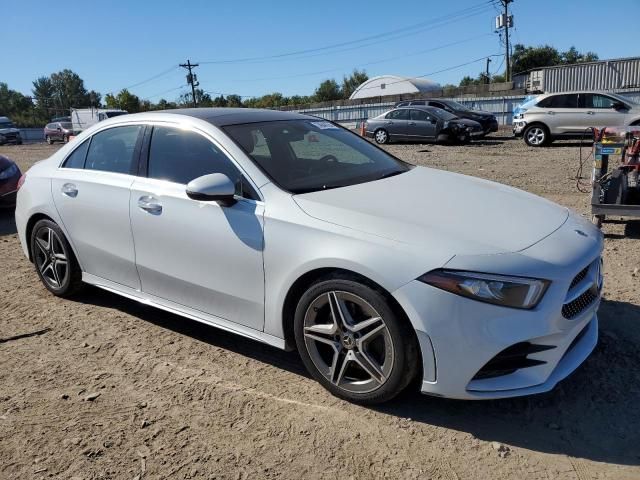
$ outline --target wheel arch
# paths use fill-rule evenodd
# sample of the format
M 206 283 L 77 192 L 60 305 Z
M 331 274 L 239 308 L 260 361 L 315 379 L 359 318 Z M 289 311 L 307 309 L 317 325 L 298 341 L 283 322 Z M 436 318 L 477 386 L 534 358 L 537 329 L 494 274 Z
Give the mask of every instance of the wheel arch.
M 395 314 L 410 327 L 417 345 L 419 344 L 417 334 L 413 325 L 404 309 L 393 295 L 386 289 L 378 283 L 366 276 L 353 270 L 345 268 L 331 267 L 322 267 L 307 271 L 296 279 L 289 288 L 285 297 L 282 308 L 282 319 L 285 342 L 287 349 L 295 349 L 294 324 L 294 318 L 295 312 L 299 299 L 309 287 L 321 279 L 336 278 L 345 278 L 354 279 L 381 293 L 386 298 Z M 418 348 L 418 368 L 422 369 L 422 353 L 420 348 Z
M 79 257 L 72 242 L 71 242 L 64 226 L 54 218 L 46 213 L 38 212 L 31 215 L 26 223 L 25 232 L 25 238 L 27 247 L 28 257 L 31 262 L 33 262 L 33 257 L 31 243 L 31 234 L 36 223 L 41 220 L 48 220 L 56 224 L 62 231 L 71 249 L 72 253 L 82 270 L 82 266 L 80 262 Z

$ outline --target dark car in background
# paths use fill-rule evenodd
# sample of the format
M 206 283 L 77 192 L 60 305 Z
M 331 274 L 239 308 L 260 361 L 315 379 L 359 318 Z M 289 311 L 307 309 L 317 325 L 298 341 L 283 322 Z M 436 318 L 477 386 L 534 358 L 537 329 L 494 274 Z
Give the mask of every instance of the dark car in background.
M 16 194 L 18 187 L 18 183 L 21 176 L 21 172 L 15 163 L 5 156 L 0 155 L 0 208 L 5 207 L 14 207 L 16 202 Z
M 16 128 L 9 118 L 4 116 L 0 116 L 0 145 L 12 143 L 18 145 L 22 144 L 22 138 L 20 132 L 20 130 Z
M 453 100 L 435 99 L 417 99 L 398 102 L 394 108 L 412 106 L 428 106 L 438 108 L 446 111 L 460 118 L 476 121 L 482 125 L 483 135 L 498 131 L 498 122 L 496 117 L 491 113 L 469 108 L 462 104 Z
M 71 122 L 53 122 L 46 125 L 44 129 L 44 136 L 47 143 L 51 144 L 57 141 L 66 143 L 68 141 L 69 137 L 73 135 L 73 128 Z
M 472 138 L 483 134 L 482 126 L 478 122 L 459 118 L 443 110 L 437 108 L 424 106 L 396 108 L 374 118 L 368 119 L 365 124 L 365 135 L 372 138 L 379 144 L 384 144 L 393 141 L 415 141 L 458 142 L 467 142 Z

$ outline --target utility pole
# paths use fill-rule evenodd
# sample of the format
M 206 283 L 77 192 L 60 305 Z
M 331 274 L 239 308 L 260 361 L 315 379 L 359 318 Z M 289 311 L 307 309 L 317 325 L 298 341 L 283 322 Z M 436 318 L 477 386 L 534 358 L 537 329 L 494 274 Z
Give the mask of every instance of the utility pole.
M 504 7 L 504 17 L 505 39 L 505 50 L 506 72 L 506 80 L 507 82 L 511 81 L 511 65 L 510 60 L 509 37 L 509 27 L 512 20 L 509 16 L 508 9 L 508 5 L 514 0 L 500 0 Z
M 490 66 L 491 58 L 489 57 L 487 57 L 486 62 L 486 82 L 487 84 L 491 83 L 490 70 Z
M 180 64 L 180 67 L 187 69 L 189 73 L 186 75 L 187 83 L 191 85 L 193 101 L 193 106 L 197 108 L 197 102 L 195 88 L 197 86 L 199 86 L 199 82 L 197 82 L 197 76 L 192 73 L 192 69 L 199 66 L 199 64 L 191 64 L 189 58 L 186 64 Z

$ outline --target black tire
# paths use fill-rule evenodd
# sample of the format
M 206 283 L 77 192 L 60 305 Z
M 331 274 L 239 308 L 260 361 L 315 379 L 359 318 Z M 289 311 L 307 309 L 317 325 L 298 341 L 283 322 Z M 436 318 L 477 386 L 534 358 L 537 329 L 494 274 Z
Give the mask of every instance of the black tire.
M 529 146 L 536 147 L 540 147 L 548 145 L 551 141 L 550 133 L 548 129 L 545 125 L 539 124 L 534 124 L 526 127 L 523 132 L 523 136 L 525 143 Z
M 309 288 L 300 298 L 295 313 L 294 326 L 297 349 L 309 373 L 321 384 L 335 396 L 351 402 L 370 405 L 388 401 L 404 390 L 415 377 L 419 367 L 419 351 L 415 333 L 407 320 L 395 312 L 388 300 L 386 294 L 360 282 L 355 277 L 334 275 L 320 280 Z M 342 305 L 348 319 L 358 318 L 357 323 L 348 323 L 356 328 L 368 321 L 374 321 L 379 317 L 383 326 L 371 325 L 372 330 L 363 329 L 354 333 L 346 329 L 331 333 L 326 333 L 331 344 L 308 337 L 321 335 L 309 330 L 310 326 L 319 325 L 309 319 L 331 320 L 332 305 Z M 363 300 L 375 315 L 368 317 L 362 314 L 356 303 L 349 303 L 353 300 L 357 302 Z M 359 360 L 364 359 L 376 367 L 376 375 L 370 375 Z M 342 367 L 338 369 L 340 359 L 343 354 Z M 331 303 L 330 297 L 341 303 Z M 337 380 L 332 380 L 338 370 Z M 322 352 L 326 358 L 323 363 Z M 365 377 L 363 382 L 361 374 Z
M 384 129 L 381 128 L 374 131 L 373 137 L 376 143 L 381 144 L 388 144 L 390 140 L 388 132 Z
M 49 145 L 52 145 L 53 143 L 53 141 L 51 137 L 47 135 L 48 136 L 45 136 L 46 143 Z
M 68 136 L 64 135 L 63 134 L 62 141 L 64 143 L 68 143 Z
M 82 272 L 74 254 L 65 236 L 57 224 L 52 221 L 44 219 L 37 222 L 32 229 L 30 241 L 32 258 L 37 273 L 45 287 L 56 296 L 69 297 L 77 293 L 82 288 Z M 44 244 L 43 240 L 49 243 L 49 248 Z

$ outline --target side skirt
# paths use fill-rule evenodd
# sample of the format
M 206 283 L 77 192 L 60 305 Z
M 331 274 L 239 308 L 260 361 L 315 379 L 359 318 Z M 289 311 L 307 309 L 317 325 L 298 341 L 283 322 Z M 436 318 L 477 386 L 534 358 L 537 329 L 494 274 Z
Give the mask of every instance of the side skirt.
M 162 298 L 156 297 L 85 272 L 82 272 L 82 281 L 97 287 L 138 302 L 184 317 L 263 343 L 267 344 L 280 349 L 286 349 L 285 340 L 235 323 L 225 319 L 211 315 L 179 305 Z

